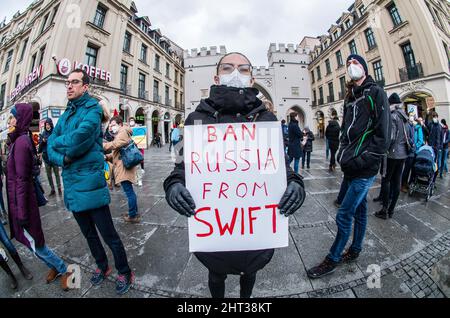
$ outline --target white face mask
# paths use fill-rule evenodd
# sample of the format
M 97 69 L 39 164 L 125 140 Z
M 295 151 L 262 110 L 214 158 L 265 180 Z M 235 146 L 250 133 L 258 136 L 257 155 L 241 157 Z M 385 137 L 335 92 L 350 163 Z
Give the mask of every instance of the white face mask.
M 119 127 L 118 126 L 115 126 L 111 127 L 111 130 L 113 134 L 117 134 L 119 130 Z
M 131 127 L 135 126 L 135 121 L 130 121 L 130 126 L 133 126 Z
M 433 118 L 433 122 L 436 123 L 438 123 L 438 118 Z
M 350 77 L 353 81 L 357 81 L 361 79 L 364 75 L 365 74 L 363 69 L 362 69 L 358 66 L 354 64 L 350 64 L 350 65 L 348 68 L 348 73 Z
M 413 123 L 415 118 L 414 116 L 410 116 L 409 119 L 411 123 Z
M 251 77 L 250 75 L 243 75 L 236 69 L 230 74 L 225 74 L 219 75 L 219 79 L 220 85 L 224 85 L 230 87 L 241 88 L 245 88 L 250 87 Z

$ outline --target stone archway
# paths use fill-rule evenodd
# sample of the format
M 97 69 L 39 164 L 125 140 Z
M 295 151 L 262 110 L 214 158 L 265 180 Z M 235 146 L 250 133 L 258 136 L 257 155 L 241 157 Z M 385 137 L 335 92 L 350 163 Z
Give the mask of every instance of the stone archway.
M 290 116 L 289 116 L 292 112 L 296 112 L 298 115 L 300 128 L 303 129 L 307 125 L 307 121 L 306 114 L 300 106 L 292 106 L 288 111 L 286 115 L 287 122 L 291 121 L 290 120 Z
M 171 126 L 171 114 L 168 112 L 167 111 L 164 115 L 164 137 L 165 143 L 169 143 L 169 137 Z
M 253 86 L 254 88 L 259 89 L 257 90 L 261 93 L 257 96 L 262 100 L 267 100 L 274 104 L 273 97 L 272 99 L 271 95 L 267 89 L 262 85 L 256 82 L 255 83 Z
M 158 110 L 154 110 L 152 113 L 151 120 L 151 128 L 153 139 L 159 133 L 160 133 L 159 129 L 160 115 Z
M 136 111 L 135 116 L 135 121 L 137 126 L 145 126 L 146 120 L 146 116 L 145 111 L 143 107 L 139 107 Z
M 317 130 L 319 138 L 324 138 L 325 132 L 325 116 L 323 112 L 321 111 L 317 111 L 315 115 L 315 118 L 317 122 Z
M 423 91 L 412 91 L 414 92 L 409 92 L 400 97 L 404 106 L 405 113 L 415 112 L 416 117 L 421 117 L 427 121 L 431 119 L 432 114 L 436 109 L 435 103 L 435 99 L 431 93 Z

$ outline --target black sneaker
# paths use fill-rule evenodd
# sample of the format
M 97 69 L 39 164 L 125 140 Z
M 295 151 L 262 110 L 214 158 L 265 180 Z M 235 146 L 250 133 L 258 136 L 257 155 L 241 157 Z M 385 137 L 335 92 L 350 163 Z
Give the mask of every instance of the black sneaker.
M 322 263 L 317 266 L 312 268 L 307 271 L 307 274 L 309 278 L 314 279 L 320 278 L 326 275 L 333 273 L 336 269 L 338 265 L 339 264 L 331 260 L 327 257 Z
M 112 270 L 109 266 L 105 272 L 104 273 L 101 269 L 97 268 L 95 272 L 91 278 L 90 281 L 92 284 L 92 285 L 97 286 L 99 285 L 111 274 Z
M 359 253 L 351 251 L 352 250 L 347 250 L 342 256 L 341 263 L 350 263 L 356 261 L 356 260 L 359 256 Z
M 341 204 L 337 201 L 339 200 L 335 200 L 333 203 L 335 207 L 340 208 L 341 206 Z
M 123 295 L 128 292 L 130 288 L 134 281 L 135 276 L 133 272 L 130 273 L 125 275 L 120 275 L 117 277 L 116 284 L 116 293 L 119 295 Z

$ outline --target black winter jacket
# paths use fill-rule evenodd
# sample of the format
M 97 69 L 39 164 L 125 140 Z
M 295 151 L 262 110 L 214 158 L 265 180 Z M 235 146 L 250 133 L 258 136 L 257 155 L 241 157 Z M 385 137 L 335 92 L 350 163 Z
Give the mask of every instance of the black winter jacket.
M 299 126 L 299 122 L 296 120 L 291 120 L 289 124 L 289 128 L 288 130 L 289 136 L 288 153 L 288 157 L 298 159 L 303 156 L 302 155 L 301 141 L 303 137 L 302 131 L 301 130 Z
M 256 121 L 259 122 L 278 121 L 273 113 L 269 112 L 258 98 L 258 90 L 253 88 L 240 89 L 221 86 L 212 86 L 210 92 L 210 98 L 201 101 L 195 112 L 191 113 L 186 119 L 185 126 L 198 124 L 200 120 L 202 125 Z M 271 259 L 275 249 L 267 249 L 258 251 L 216 252 L 197 252 L 193 254 L 211 271 L 221 274 L 230 274 L 253 273 L 263 268 Z M 164 181 L 164 189 L 166 193 L 172 184 L 179 183 L 185 185 L 185 171 L 184 162 L 175 165 L 175 168 L 168 178 Z M 286 162 L 287 178 L 288 183 L 292 181 L 297 182 L 303 187 L 302 177 L 294 172 Z
M 328 125 L 326 129 L 325 135 L 327 140 L 329 144 L 330 149 L 334 150 L 334 151 L 338 150 L 339 146 L 339 141 L 340 131 L 341 129 L 339 124 L 337 120 L 331 120 Z
M 366 79 L 361 86 L 353 88 L 352 95 L 349 99 L 345 100 L 344 115 L 338 160 L 345 177 L 349 179 L 360 178 L 369 178 L 377 175 L 382 158 L 386 155 L 390 142 L 390 132 L 391 120 L 390 109 L 387 96 L 383 89 L 376 84 L 370 75 Z

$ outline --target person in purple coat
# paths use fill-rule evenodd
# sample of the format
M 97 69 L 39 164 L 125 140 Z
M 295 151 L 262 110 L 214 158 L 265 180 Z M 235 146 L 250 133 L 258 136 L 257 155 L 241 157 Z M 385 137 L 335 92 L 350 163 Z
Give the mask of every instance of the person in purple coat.
M 15 238 L 19 242 L 23 244 L 27 247 L 50 268 L 46 281 L 50 283 L 54 281 L 61 276 L 61 286 L 63 290 L 68 290 L 68 284 L 71 274 L 67 272 L 67 267 L 63 260 L 50 249 L 46 245 L 36 196 L 34 187 L 33 174 L 33 166 L 35 162 L 36 150 L 33 143 L 29 129 L 33 116 L 32 106 L 29 104 L 18 104 L 12 107 L 11 114 L 12 116 L 8 123 L 9 154 L 6 167 L 7 173 L 7 191 L 10 229 L 11 239 Z

